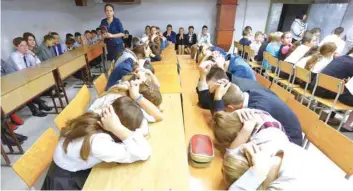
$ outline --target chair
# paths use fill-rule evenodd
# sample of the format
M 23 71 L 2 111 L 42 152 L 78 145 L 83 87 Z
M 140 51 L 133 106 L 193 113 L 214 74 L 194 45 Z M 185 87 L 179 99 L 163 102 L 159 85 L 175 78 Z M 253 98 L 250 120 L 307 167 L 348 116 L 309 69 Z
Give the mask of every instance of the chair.
M 265 68 L 265 72 L 265 76 L 272 78 L 272 81 L 276 82 L 276 81 L 280 79 L 278 75 L 279 66 L 278 65 L 278 59 L 274 57 L 274 56 L 269 53 L 265 51 L 264 54 L 264 60 L 266 60 L 269 65 L 274 68 L 275 68 L 273 73 L 271 69 L 268 69 L 266 68 L 262 65 L 262 68 Z
M 16 173 L 26 184 L 30 188 L 32 187 L 40 176 L 51 163 L 53 159 L 53 155 L 58 142 L 59 138 L 56 134 L 53 128 L 48 128 L 44 133 L 28 150 L 25 154 L 21 156 L 21 157 L 12 167 Z
M 251 66 L 250 67 L 256 70 L 261 70 L 261 65 L 259 65 L 256 61 L 252 61 L 250 60 L 254 60 L 255 55 L 254 54 L 254 50 L 253 50 L 248 46 L 244 46 L 244 53 L 248 55 L 247 59 L 247 63 Z
M 306 144 L 307 140 L 306 141 L 306 136 L 314 127 L 314 126 L 319 119 L 319 118 L 318 114 L 317 114 L 294 99 L 288 99 L 286 103 L 287 103 L 288 107 L 295 113 L 300 123 L 303 133 L 305 134 L 302 146 L 307 148 L 309 144 Z
M 288 91 L 294 88 L 294 87 L 298 87 L 300 85 L 294 84 L 294 77 L 292 80 L 292 76 L 294 76 L 294 69 L 293 64 L 291 64 L 287 62 L 283 61 L 279 61 L 279 72 L 277 73 L 281 74 L 281 72 L 282 72 L 288 75 L 288 78 L 286 79 L 280 78 L 277 82 L 286 86 L 286 90 Z
M 105 90 L 105 88 L 107 84 L 107 79 L 104 73 L 103 73 L 93 82 L 95 83 L 93 83 L 98 96 L 100 96 Z
M 70 120 L 75 118 L 81 115 L 86 112 L 86 109 L 91 99 L 91 95 L 86 85 L 84 85 L 80 90 L 75 97 L 55 119 L 54 122 L 58 129 L 60 130 L 65 127 L 66 127 L 66 123 Z
M 339 96 L 344 92 L 344 86 L 345 82 L 343 80 L 339 79 L 320 73 L 317 76 L 317 78 L 315 86 L 312 92 L 312 99 L 314 99 L 318 102 L 325 106 L 321 108 L 319 116 L 322 112 L 324 107 L 331 109 L 325 121 L 327 123 L 332 112 L 335 111 L 346 111 L 353 110 L 353 107 L 344 104 L 338 100 Z M 316 96 L 314 96 L 317 88 L 318 87 L 324 88 L 332 92 L 336 93 L 336 95 L 335 99 L 331 99 L 323 98 Z M 340 124 L 339 129 L 343 124 L 343 119 Z M 347 111 L 344 117 L 349 113 Z M 316 106 L 315 110 L 318 108 Z
M 233 53 L 239 54 L 239 51 L 240 43 L 236 41 L 234 41 L 234 46 Z M 235 51 L 235 49 L 236 49 L 236 50 Z
M 353 141 L 343 135 L 322 121 L 317 121 L 313 128 L 307 133 L 307 139 L 313 144 L 331 160 L 345 172 L 346 174 L 345 178 L 348 179 L 353 173 Z
M 299 102 L 303 103 L 303 100 L 306 99 L 309 101 L 308 106 L 309 108 L 312 100 L 311 97 L 312 97 L 311 93 L 312 92 L 308 90 L 308 88 L 311 82 L 311 73 L 310 71 L 300 67 L 296 66 L 295 69 L 294 76 L 294 80 L 293 78 L 294 82 L 297 78 L 305 83 L 305 87 L 303 88 L 299 86 L 293 87 L 293 89 L 292 90 L 300 95 L 301 95 L 301 101 Z
M 271 81 L 270 81 L 266 78 L 258 73 L 255 72 L 255 74 L 257 82 L 258 82 L 262 85 L 267 88 L 270 88 L 271 84 Z
M 273 83 L 272 84 L 270 88 L 270 90 L 274 92 L 283 102 L 287 102 L 288 99 L 293 98 L 294 100 L 294 95 L 290 93 L 283 88 L 278 85 L 279 84 Z

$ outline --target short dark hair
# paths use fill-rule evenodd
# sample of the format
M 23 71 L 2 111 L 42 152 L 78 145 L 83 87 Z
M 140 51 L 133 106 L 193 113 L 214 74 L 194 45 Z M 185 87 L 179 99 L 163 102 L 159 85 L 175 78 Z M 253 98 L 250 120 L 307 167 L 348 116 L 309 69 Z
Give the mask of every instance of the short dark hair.
M 157 30 L 161 30 L 160 29 L 157 25 L 156 28 Z
M 204 28 L 208 29 L 209 28 L 205 25 L 201 28 L 204 29 Z
M 44 40 L 43 41 L 45 42 L 49 40 L 54 40 L 54 36 L 50 35 L 52 34 L 48 34 L 44 36 Z
M 23 39 L 27 42 L 28 42 L 28 38 L 31 37 L 35 38 L 33 39 L 36 40 L 35 36 L 33 36 L 35 35 L 29 32 L 25 32 L 24 34 L 23 32 Z
M 248 36 L 250 34 L 250 30 L 244 29 L 242 33 L 242 36 Z
M 129 32 L 130 31 L 126 30 L 125 29 L 124 34 L 129 34 Z
M 66 35 L 66 39 L 74 37 L 71 33 L 67 33 Z
M 155 28 L 156 29 L 158 27 L 154 26 L 151 26 L 150 29 Z
M 251 26 L 247 26 L 243 29 L 246 30 L 251 30 L 252 32 L 252 27 Z
M 96 28 L 96 31 L 101 31 L 101 29 L 100 28 Z
M 77 37 L 82 36 L 81 33 L 77 32 L 75 32 L 74 36 Z
M 91 30 L 91 33 L 97 34 L 97 31 L 95 30 Z
M 89 30 L 86 30 L 84 33 L 84 34 L 91 33 Z
M 145 27 L 145 31 L 147 28 L 151 28 L 150 25 L 146 25 Z
M 309 31 L 305 31 L 302 39 L 302 44 L 306 43 L 306 42 L 310 43 L 311 42 L 313 38 L 313 34 Z
M 17 47 L 22 41 L 25 41 L 24 38 L 20 37 L 17 37 L 13 39 L 13 45 Z
M 55 35 L 60 35 L 56 32 L 51 32 L 50 35 L 54 36 Z
M 107 4 L 104 6 L 104 10 L 106 10 L 107 7 L 111 7 L 113 10 L 114 12 L 115 10 L 115 9 L 113 5 L 111 4 Z
M 227 75 L 226 74 L 223 69 L 222 69 L 217 66 L 212 66 L 210 70 L 206 77 L 206 81 L 209 81 L 213 79 L 217 80 L 224 79 L 228 79 Z
M 74 44 L 76 41 L 75 40 L 71 38 L 67 38 L 65 42 L 67 44 Z
M 336 35 L 340 35 L 344 32 L 344 28 L 342 27 L 338 27 L 334 29 L 333 33 Z
M 192 29 L 190 28 L 194 29 L 194 26 L 189 26 L 188 29 Z
M 319 28 L 314 28 L 309 31 L 314 34 L 315 33 L 321 32 L 321 29 Z
M 167 28 L 171 27 L 172 29 L 172 25 L 170 23 L 169 25 L 168 23 Z

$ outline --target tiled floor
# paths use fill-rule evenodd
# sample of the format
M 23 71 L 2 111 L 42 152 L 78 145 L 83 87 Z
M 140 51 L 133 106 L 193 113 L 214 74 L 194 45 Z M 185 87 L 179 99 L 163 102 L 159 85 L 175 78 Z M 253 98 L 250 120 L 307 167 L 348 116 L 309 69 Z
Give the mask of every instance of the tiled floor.
M 53 120 L 57 116 L 52 114 L 43 118 L 35 117 L 31 116 L 31 113 L 27 107 L 17 113 L 25 120 L 25 124 L 19 127 L 15 132 L 28 136 L 28 140 L 22 145 L 24 150 L 27 150 L 47 128 L 51 127 L 55 127 Z M 18 177 L 11 167 L 7 167 L 1 166 L 1 190 L 23 190 L 28 189 L 24 182 Z M 325 165 L 325 169 L 329 169 L 322 173 L 334 174 L 343 177 L 344 173 L 332 162 L 317 149 L 314 146 L 309 147 L 309 151 L 313 153 L 318 157 L 320 161 L 324 161 Z M 70 79 L 68 81 L 67 92 L 70 100 L 74 97 L 79 89 L 74 87 L 74 83 L 78 81 Z M 13 164 L 16 160 L 22 155 L 8 155 Z M 40 189 L 42 183 L 45 175 L 42 176 L 37 183 L 38 186 L 34 186 Z M 93 87 L 90 90 L 93 96 L 91 97 L 97 97 Z M 353 140 L 353 133 L 347 133 L 346 136 Z M 353 191 L 353 177 L 349 181 Z M 47 102 L 50 106 L 52 104 L 51 100 L 47 98 Z M 5 164 L 3 158 L 2 160 L 2 164 Z M 5 150 L 7 149 L 5 146 Z

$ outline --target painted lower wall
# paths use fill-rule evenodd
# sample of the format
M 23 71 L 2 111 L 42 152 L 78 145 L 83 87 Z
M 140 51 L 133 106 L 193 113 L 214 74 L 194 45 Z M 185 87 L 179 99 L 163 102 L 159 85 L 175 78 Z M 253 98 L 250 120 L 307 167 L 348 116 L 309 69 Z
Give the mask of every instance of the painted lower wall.
M 73 33 L 77 31 L 82 33 L 87 29 L 93 30 L 100 25 L 100 21 L 105 17 L 104 12 L 104 4 L 97 4 L 92 0 L 88 0 L 88 7 L 76 7 L 73 0 L 1 0 L 1 7 L 1 58 L 6 60 L 13 49 L 12 44 L 12 38 L 23 35 L 23 32 L 31 32 L 35 34 L 40 43 L 43 36 L 50 31 L 57 31 L 64 40 L 66 33 Z M 216 0 L 142 0 L 141 4 L 125 5 L 115 5 L 116 11 L 116 15 L 122 22 L 125 29 L 129 30 L 132 35 L 142 36 L 145 25 L 157 25 L 164 31 L 167 24 L 172 24 L 175 32 L 177 32 L 179 27 L 187 28 L 190 24 L 194 26 L 196 32 L 200 32 L 203 25 L 207 25 L 213 38 L 217 11 L 216 4 Z

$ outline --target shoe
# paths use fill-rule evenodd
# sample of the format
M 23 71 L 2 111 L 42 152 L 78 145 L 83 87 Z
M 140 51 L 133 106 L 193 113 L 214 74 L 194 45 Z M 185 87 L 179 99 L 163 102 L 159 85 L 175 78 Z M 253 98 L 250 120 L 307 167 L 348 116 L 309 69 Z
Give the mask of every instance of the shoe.
M 41 111 L 36 107 L 35 106 L 30 108 L 33 116 L 42 117 L 48 116 L 47 115 L 47 114 Z
M 1 140 L 3 144 L 13 146 L 17 146 L 16 142 L 15 141 L 10 135 L 6 134 L 5 133 L 4 137 L 5 135 L 7 140 L 1 139 Z M 23 144 L 23 141 L 18 140 L 20 144 Z
M 14 113 L 10 115 L 11 121 L 16 124 L 19 125 L 23 125 L 24 123 L 24 122 L 19 116 L 18 117 L 16 113 Z
M 39 110 L 50 111 L 53 109 L 49 107 L 46 105 L 47 104 L 41 102 L 41 103 L 38 104 Z
M 332 116 L 331 116 L 328 121 L 327 123 L 331 126 L 338 126 L 340 124 L 340 120 L 337 119 Z M 322 112 L 322 113 L 319 119 L 322 121 L 325 121 L 327 117 L 328 113 Z
M 12 124 L 9 124 L 9 128 L 13 131 L 17 130 L 18 126 L 14 124 L 10 123 Z
M 28 137 L 20 134 L 14 133 L 17 138 L 20 142 L 22 142 L 28 139 Z
M 353 133 L 353 130 L 349 130 L 343 127 L 342 128 L 341 127 L 339 131 L 342 132 Z

